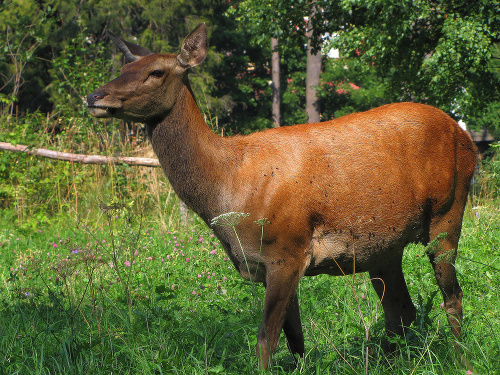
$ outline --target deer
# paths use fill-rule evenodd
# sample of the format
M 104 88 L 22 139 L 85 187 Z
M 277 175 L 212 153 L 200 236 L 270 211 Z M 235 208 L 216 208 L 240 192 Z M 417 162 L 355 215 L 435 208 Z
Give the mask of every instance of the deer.
M 96 118 L 116 118 L 145 124 L 153 148 L 172 187 L 181 200 L 210 226 L 214 219 L 231 212 L 245 213 L 236 224 L 237 232 L 225 225 L 212 225 L 212 229 L 237 270 L 244 279 L 263 284 L 265 288 L 262 322 L 258 332 L 256 352 L 259 369 L 268 369 L 283 329 L 292 356 L 304 356 L 305 348 L 297 291 L 301 277 L 325 274 L 335 276 L 367 272 L 384 311 L 385 327 L 388 336 L 402 335 L 416 318 L 416 309 L 409 294 L 402 268 L 404 247 L 411 243 L 436 244 L 428 254 L 444 303 L 444 307 L 455 342 L 460 342 L 463 292 L 458 282 L 454 266 L 468 193 L 476 162 L 476 148 L 467 132 L 441 110 L 428 105 L 407 102 L 390 104 L 328 121 L 273 128 L 246 135 L 220 136 L 210 129 L 200 111 L 188 78 L 191 69 L 204 62 L 208 49 L 207 27 L 203 22 L 185 37 L 178 54 L 154 53 L 143 47 L 126 41 L 108 31 L 109 36 L 127 60 L 119 76 L 87 96 L 88 111 Z M 263 232 L 255 222 L 263 218 L 268 220 Z

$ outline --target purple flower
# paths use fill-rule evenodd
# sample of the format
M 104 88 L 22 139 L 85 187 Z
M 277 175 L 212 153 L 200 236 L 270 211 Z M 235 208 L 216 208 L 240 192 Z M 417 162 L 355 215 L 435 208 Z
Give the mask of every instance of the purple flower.
M 130 262 L 129 261 L 125 261 L 124 264 L 125 266 L 130 267 Z

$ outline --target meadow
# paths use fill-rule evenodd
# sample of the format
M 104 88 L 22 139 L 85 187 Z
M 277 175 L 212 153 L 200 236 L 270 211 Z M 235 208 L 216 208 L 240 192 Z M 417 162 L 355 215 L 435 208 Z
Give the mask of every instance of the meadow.
M 101 203 L 61 220 L 47 220 L 28 226 L 1 226 L 0 234 L 0 374 L 237 374 L 257 372 L 257 362 L 254 354 L 257 332 L 262 313 L 263 287 L 241 279 L 209 228 L 190 212 L 187 221 L 180 221 L 177 200 L 172 199 L 165 204 L 171 206 L 170 217 L 158 218 L 158 213 L 150 208 L 138 213 L 131 204 L 115 202 Z M 306 356 L 295 365 L 283 338 L 273 359 L 272 374 L 500 374 L 500 305 L 498 296 L 500 288 L 500 215 L 495 200 L 473 198 L 467 208 L 456 267 L 464 293 L 463 351 L 469 363 L 468 369 L 457 360 L 452 346 L 453 340 L 441 307 L 442 300 L 423 246 L 408 246 L 404 260 L 405 273 L 410 292 L 418 310 L 418 317 L 405 339 L 394 339 L 398 349 L 388 356 L 381 350 L 381 341 L 384 337 L 383 313 L 367 274 L 343 277 L 320 276 L 303 278 L 298 291 L 306 345 Z

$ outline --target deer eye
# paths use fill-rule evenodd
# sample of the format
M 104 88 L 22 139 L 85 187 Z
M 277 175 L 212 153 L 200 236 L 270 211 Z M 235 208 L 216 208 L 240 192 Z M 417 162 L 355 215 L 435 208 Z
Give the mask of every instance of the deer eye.
M 162 77 L 164 74 L 164 72 L 165 71 L 157 69 L 159 70 L 155 70 L 151 72 L 150 72 L 149 76 L 152 76 L 158 78 Z

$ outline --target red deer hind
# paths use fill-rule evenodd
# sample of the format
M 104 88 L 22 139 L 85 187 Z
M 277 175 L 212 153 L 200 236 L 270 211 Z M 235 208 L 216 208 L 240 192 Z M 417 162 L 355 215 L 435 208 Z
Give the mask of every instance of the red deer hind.
M 408 243 L 428 243 L 434 239 L 440 242 L 436 251 L 429 254 L 453 334 L 458 340 L 462 319 L 462 291 L 457 280 L 454 264 L 469 187 L 476 161 L 476 150 L 469 136 L 448 115 L 431 106 L 409 103 L 392 104 L 320 123 L 296 125 L 267 130 L 244 136 L 222 137 L 213 133 L 206 124 L 197 105 L 188 80 L 189 70 L 203 61 L 207 54 L 207 34 L 205 24 L 201 24 L 184 39 L 179 55 L 153 53 L 140 46 L 126 42 L 110 33 L 110 37 L 130 62 L 123 67 L 121 75 L 87 97 L 88 109 L 93 116 L 102 118 L 113 117 L 145 124 L 161 166 L 178 196 L 208 224 L 219 215 L 231 212 L 250 213 L 236 227 L 242 246 L 238 242 L 232 228 L 214 225 L 213 230 L 237 269 L 244 278 L 263 283 L 266 288 L 263 319 L 258 335 L 257 354 L 260 368 L 267 368 L 283 328 L 292 354 L 304 355 L 304 343 L 296 291 L 301 277 L 322 274 L 339 275 L 356 272 L 368 272 L 384 309 L 386 330 L 389 335 L 402 334 L 415 318 L 416 310 L 409 295 L 402 270 L 403 250 Z M 268 218 L 261 243 L 261 227 L 253 222 L 263 218 Z

